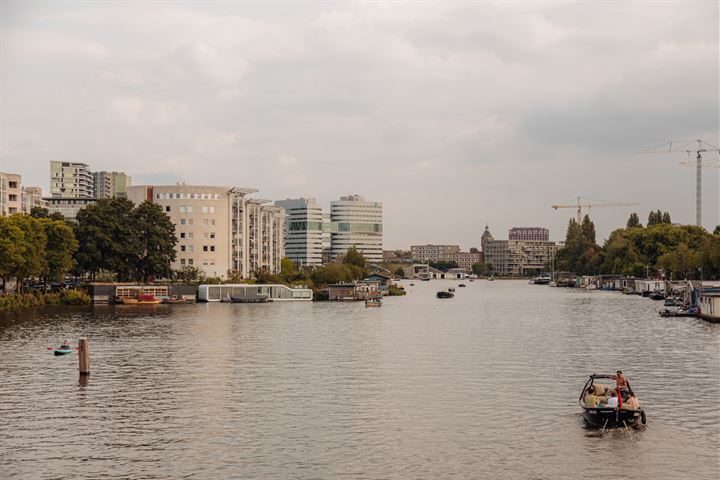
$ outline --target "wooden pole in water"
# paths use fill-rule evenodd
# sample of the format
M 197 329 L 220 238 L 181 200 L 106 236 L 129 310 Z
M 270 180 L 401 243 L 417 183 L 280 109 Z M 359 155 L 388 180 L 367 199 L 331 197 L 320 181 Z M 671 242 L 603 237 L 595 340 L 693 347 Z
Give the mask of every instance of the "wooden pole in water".
M 90 360 L 89 355 L 88 342 L 87 338 L 80 338 L 78 347 L 79 353 L 79 372 L 81 376 L 90 374 Z

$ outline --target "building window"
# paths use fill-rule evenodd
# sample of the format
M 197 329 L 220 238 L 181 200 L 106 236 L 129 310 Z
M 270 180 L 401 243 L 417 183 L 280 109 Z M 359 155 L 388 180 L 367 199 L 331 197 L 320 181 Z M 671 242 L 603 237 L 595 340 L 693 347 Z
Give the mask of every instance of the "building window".
M 180 251 L 184 252 L 186 251 L 186 247 L 185 245 L 181 245 L 180 247 Z
M 189 252 L 193 252 L 193 245 L 188 245 L 187 247 L 187 251 Z
M 202 213 L 208 213 L 208 208 L 207 206 L 203 206 L 202 209 Z
M 194 264 L 194 260 L 192 259 L 188 259 L 188 265 L 192 265 Z
M 189 213 L 193 213 L 193 206 L 189 205 L 187 207 L 187 212 Z
M 180 259 L 180 263 L 181 265 L 185 265 L 186 264 L 186 260 L 184 259 Z
M 202 235 L 204 236 L 201 238 L 205 239 L 208 239 L 209 237 L 208 238 L 208 234 L 209 233 L 205 232 Z
M 208 246 L 206 245 L 203 246 L 203 251 L 206 252 L 208 251 Z
M 182 225 L 186 225 L 186 219 L 182 218 L 179 220 L 179 224 Z
M 215 246 L 210 245 L 212 246 L 210 246 L 210 251 L 213 252 L 215 251 Z
M 209 213 L 215 213 L 215 208 L 214 206 L 210 206 L 208 207 Z
M 180 205 L 179 208 L 179 213 L 186 213 L 186 206 L 184 205 Z
M 180 234 L 180 238 L 182 239 L 186 238 L 186 234 L 185 232 L 181 232 Z
M 170 206 L 166 206 L 165 209 L 166 212 L 170 212 L 171 211 L 171 207 Z
M 215 238 L 215 233 L 213 232 L 212 231 L 209 235 L 210 238 L 213 239 Z
M 193 232 L 189 232 L 187 235 L 188 240 L 189 239 L 193 239 L 194 235 Z

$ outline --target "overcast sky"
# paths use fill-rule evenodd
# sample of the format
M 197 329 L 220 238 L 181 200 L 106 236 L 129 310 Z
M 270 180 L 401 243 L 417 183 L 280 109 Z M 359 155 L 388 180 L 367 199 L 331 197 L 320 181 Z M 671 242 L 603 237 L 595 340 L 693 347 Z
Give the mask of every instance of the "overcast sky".
M 376 2 L 372 3 L 320 2 L 191 3 L 11 2 L 2 0 L 0 15 L 0 170 L 23 174 L 23 183 L 48 188 L 49 160 L 83 161 L 96 170 L 120 170 L 132 175 L 134 184 L 182 182 L 259 188 L 262 199 L 313 196 L 323 203 L 354 192 L 384 204 L 385 248 L 406 248 L 412 243 L 456 243 L 466 248 L 477 245 L 486 222 L 496 238 L 505 238 L 511 226 L 547 226 L 553 239 L 562 239 L 573 209 L 554 211 L 549 206 L 580 196 L 610 201 L 641 203 L 636 207 L 594 209 L 591 213 L 601 239 L 623 224 L 634 209 L 644 222 L 650 209 L 669 210 L 675 222 L 695 223 L 695 169 L 679 166 L 686 154 L 639 155 L 634 152 L 671 140 L 700 138 L 719 146 L 719 2 Z M 720 222 L 720 168 L 706 168 L 704 184 L 704 225 L 709 229 Z M 718 153 L 705 157 L 717 162 Z

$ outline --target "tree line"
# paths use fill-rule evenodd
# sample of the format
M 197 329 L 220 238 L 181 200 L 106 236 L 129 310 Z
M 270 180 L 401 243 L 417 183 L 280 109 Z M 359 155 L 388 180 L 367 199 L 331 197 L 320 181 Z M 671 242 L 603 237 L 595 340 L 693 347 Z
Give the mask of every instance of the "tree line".
M 173 273 L 170 266 L 176 255 L 174 248 L 177 242 L 174 226 L 160 206 L 146 202 L 136 205 L 127 199 L 116 198 L 100 200 L 78 212 L 76 223 L 65 222 L 60 214 L 49 214 L 47 209 L 36 207 L 28 214 L 16 214 L 9 217 L 0 217 L 0 278 L 5 282 L 7 278 L 16 277 L 19 291 L 25 279 L 39 279 L 46 282 L 62 281 L 67 275 L 88 276 L 94 279 L 99 272 L 110 272 L 120 281 L 146 281 L 156 277 L 168 278 Z
M 643 276 L 650 274 L 663 273 L 668 278 L 683 279 L 720 278 L 720 225 L 711 233 L 701 227 L 692 225 L 673 225 L 669 213 L 658 211 L 650 212 L 646 228 L 641 224 L 636 213 L 631 214 L 625 227 L 613 231 L 601 247 L 596 241 L 594 224 L 586 214 L 580 225 L 572 218 L 568 225 L 565 244 L 557 253 L 555 258 L 556 270 L 571 272 L 584 275 L 607 274 L 616 274 L 632 276 Z

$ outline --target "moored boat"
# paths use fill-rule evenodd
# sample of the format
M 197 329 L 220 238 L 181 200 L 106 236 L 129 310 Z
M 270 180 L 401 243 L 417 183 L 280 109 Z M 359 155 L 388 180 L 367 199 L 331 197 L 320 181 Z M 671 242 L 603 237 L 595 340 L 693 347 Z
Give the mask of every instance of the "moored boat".
M 633 409 L 622 407 L 618 408 L 605 406 L 609 393 L 614 389 L 596 381 L 596 380 L 615 382 L 615 375 L 592 374 L 589 378 L 582 390 L 579 397 L 579 403 L 583 411 L 583 417 L 587 425 L 596 428 L 615 428 L 630 427 L 635 428 L 646 424 L 646 415 L 641 406 L 639 409 Z M 585 398 L 587 391 L 592 388 L 594 395 L 600 399 L 600 403 L 596 406 L 589 406 L 585 404 Z M 621 391 L 623 398 L 625 393 Z
M 661 317 L 696 317 L 700 315 L 700 310 L 698 306 L 692 306 L 687 308 L 675 310 L 665 309 L 658 312 Z
M 467 286 L 463 283 L 461 283 L 457 286 L 460 287 L 465 287 Z
M 436 298 L 443 299 L 449 298 L 453 298 L 454 297 L 454 293 L 447 291 L 438 291 L 436 295 Z
M 195 303 L 195 299 L 193 298 L 185 298 L 174 296 L 171 297 L 163 298 L 161 302 L 161 303 L 166 304 L 190 304 Z

